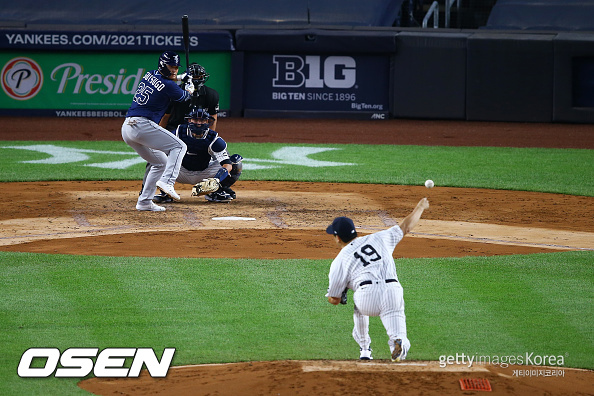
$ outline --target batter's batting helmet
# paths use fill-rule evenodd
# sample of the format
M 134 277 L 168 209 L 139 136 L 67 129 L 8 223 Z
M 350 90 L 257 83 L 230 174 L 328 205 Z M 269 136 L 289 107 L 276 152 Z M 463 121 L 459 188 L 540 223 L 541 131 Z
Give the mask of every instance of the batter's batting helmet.
M 171 73 L 167 66 L 167 65 L 180 67 L 180 59 L 178 54 L 172 51 L 165 51 L 160 55 L 158 63 L 158 72 L 165 77 L 170 77 Z
M 193 80 L 195 84 L 202 85 L 209 79 L 209 75 L 206 71 L 204 67 L 196 63 L 193 63 L 189 65 L 189 73 L 192 77 L 192 81 Z

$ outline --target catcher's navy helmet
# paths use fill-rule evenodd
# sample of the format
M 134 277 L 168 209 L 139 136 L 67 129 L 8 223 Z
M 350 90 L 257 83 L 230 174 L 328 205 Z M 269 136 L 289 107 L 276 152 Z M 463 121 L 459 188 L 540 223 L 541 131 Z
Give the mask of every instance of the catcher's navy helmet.
M 189 114 L 185 116 L 185 119 L 189 121 L 194 119 L 201 120 L 201 123 L 189 123 L 191 133 L 198 135 L 200 138 L 204 138 L 207 134 L 215 119 L 204 109 L 200 108 L 192 108 Z
M 180 58 L 178 54 L 172 51 L 165 51 L 160 55 L 158 63 L 158 72 L 165 77 L 170 77 L 171 73 L 167 66 L 167 65 L 179 67 L 180 65 Z
M 192 77 L 192 79 L 196 85 L 196 83 L 201 85 L 205 83 L 209 78 L 209 73 L 207 73 L 204 67 L 196 63 L 193 63 L 189 65 L 189 73 Z

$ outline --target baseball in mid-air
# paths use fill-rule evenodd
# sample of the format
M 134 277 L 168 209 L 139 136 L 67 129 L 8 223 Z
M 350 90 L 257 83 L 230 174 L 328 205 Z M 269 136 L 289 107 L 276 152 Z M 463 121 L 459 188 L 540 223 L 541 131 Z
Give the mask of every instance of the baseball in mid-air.
M 425 187 L 430 188 L 434 187 L 434 182 L 431 180 L 426 180 L 425 183 Z

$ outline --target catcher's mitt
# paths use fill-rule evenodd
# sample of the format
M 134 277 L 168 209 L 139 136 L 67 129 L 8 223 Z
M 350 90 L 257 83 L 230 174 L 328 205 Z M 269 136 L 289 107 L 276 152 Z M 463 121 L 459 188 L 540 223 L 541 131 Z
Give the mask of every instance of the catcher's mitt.
M 340 304 L 346 305 L 348 300 L 347 297 L 348 288 L 346 288 L 343 292 L 341 296 Z
M 219 180 L 216 178 L 207 178 L 193 186 L 192 191 L 192 196 L 197 196 L 206 195 L 216 191 L 221 187 Z

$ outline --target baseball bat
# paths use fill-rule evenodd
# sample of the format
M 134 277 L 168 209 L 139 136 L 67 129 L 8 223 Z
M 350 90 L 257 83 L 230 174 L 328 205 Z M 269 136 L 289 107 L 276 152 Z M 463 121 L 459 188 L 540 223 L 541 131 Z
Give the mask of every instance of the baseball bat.
M 183 14 L 182 19 L 182 24 L 183 40 L 186 59 L 186 73 L 190 72 L 189 71 L 189 29 L 188 16 Z

